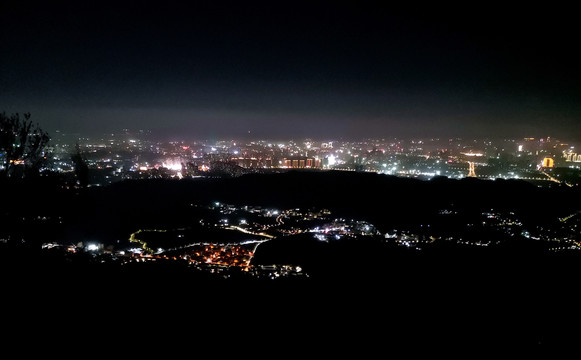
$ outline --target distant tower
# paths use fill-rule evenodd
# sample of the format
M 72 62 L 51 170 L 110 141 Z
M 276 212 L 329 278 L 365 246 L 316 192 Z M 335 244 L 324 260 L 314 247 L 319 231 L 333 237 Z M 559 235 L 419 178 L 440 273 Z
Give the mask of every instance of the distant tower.
M 468 161 L 469 167 L 469 172 L 467 176 L 468 177 L 476 177 L 475 168 L 475 163 L 471 161 Z

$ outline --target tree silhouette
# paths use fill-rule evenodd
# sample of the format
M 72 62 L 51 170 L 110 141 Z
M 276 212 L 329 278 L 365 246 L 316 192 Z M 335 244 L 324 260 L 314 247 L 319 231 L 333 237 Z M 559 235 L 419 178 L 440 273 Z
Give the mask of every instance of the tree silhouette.
M 24 113 L 22 119 L 18 113 L 9 116 L 4 112 L 0 114 L 0 159 L 3 170 L 0 174 L 4 177 L 21 178 L 27 176 L 33 176 L 38 174 L 43 164 L 45 164 L 47 159 L 46 148 L 50 138 L 46 132 L 40 128 L 39 124 L 34 125 L 30 119 L 31 113 Z
M 78 184 L 83 188 L 87 187 L 89 180 L 88 171 L 88 166 L 86 162 L 85 158 L 81 152 L 80 147 L 77 142 L 75 147 L 76 151 L 75 153 L 71 155 L 71 160 L 73 161 L 75 174 L 77 178 Z

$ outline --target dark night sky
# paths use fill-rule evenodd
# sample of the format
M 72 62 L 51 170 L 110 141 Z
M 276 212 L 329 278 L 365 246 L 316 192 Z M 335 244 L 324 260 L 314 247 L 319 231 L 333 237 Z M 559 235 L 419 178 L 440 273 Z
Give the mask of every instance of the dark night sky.
M 33 118 L 49 131 L 81 132 L 88 135 L 125 128 L 148 129 L 174 137 L 217 138 L 244 136 L 279 138 L 385 137 L 416 136 L 558 136 L 575 139 L 581 136 L 581 77 L 578 38 L 580 33 L 574 10 L 565 8 L 497 7 L 489 3 L 468 7 L 426 7 L 417 2 L 414 9 L 391 8 L 388 1 L 372 3 L 273 1 L 269 3 L 247 2 L 181 2 L 161 1 L 148 6 L 140 2 L 78 2 L 37 5 L 3 0 L 0 4 L 0 112 L 32 112 Z

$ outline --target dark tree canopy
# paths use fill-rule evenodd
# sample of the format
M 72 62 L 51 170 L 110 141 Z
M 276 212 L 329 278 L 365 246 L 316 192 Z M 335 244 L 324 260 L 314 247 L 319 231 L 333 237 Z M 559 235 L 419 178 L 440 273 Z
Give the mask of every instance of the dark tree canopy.
M 80 147 L 77 142 L 75 148 L 75 153 L 71 154 L 71 159 L 74 165 L 74 169 L 77 180 L 79 185 L 84 188 L 88 187 L 89 177 L 89 170 L 84 156 L 80 149 Z
M 17 113 L 8 116 L 4 111 L 0 116 L 0 176 L 14 178 L 18 178 L 37 175 L 43 164 L 47 161 L 46 147 L 50 139 L 49 135 L 41 128 L 38 123 L 34 124 L 30 119 L 31 113 L 24 113 L 22 117 Z

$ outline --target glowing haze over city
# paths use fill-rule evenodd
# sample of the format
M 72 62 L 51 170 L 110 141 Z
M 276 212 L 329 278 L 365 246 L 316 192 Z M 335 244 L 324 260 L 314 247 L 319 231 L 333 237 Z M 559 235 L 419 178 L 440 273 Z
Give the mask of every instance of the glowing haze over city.
M 459 10 L 452 6 L 432 5 L 419 10 L 376 3 L 313 4 L 309 2 L 245 4 L 236 2 L 140 5 L 139 11 L 129 4 L 86 3 L 32 4 L 8 1 L 0 9 L 1 42 L 6 50 L 0 61 L 0 109 L 7 112 L 31 112 L 52 135 L 55 130 L 93 136 L 126 128 L 151 130 L 159 139 L 174 140 L 207 139 L 346 139 L 406 137 L 508 137 L 512 138 L 552 136 L 569 141 L 578 140 L 581 93 L 574 16 L 564 9 L 492 7 Z

